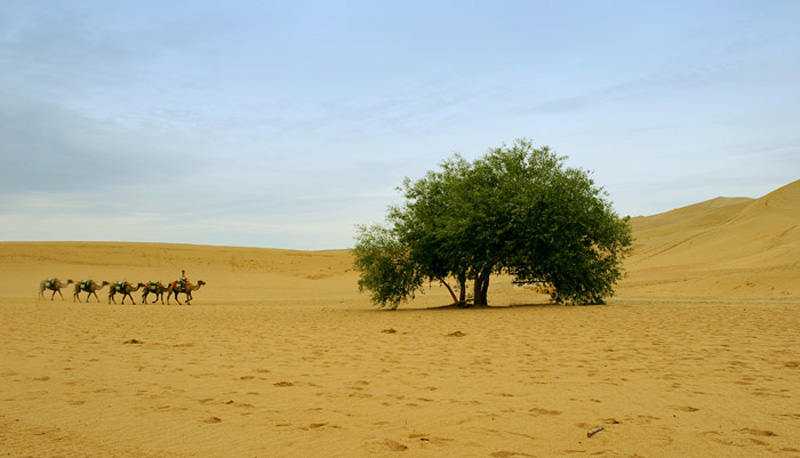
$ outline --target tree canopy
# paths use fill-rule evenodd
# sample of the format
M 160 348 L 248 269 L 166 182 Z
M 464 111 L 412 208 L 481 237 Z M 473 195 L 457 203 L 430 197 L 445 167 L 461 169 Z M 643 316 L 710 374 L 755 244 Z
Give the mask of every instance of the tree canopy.
M 415 182 L 406 177 L 399 189 L 406 201 L 402 204 L 389 207 L 384 225 L 359 226 L 354 247 L 355 265 L 361 274 L 359 289 L 371 291 L 371 301 L 379 306 L 395 308 L 412 298 L 428 282 L 437 281 L 445 285 L 456 303 L 486 305 L 490 276 L 503 273 L 511 275 L 516 283 L 548 285 L 553 301 L 570 304 L 597 304 L 613 294 L 613 287 L 622 275 L 622 262 L 632 242 L 628 218 L 620 218 L 614 211 L 605 191 L 594 183 L 587 171 L 565 166 L 566 157 L 557 155 L 545 146 L 536 149 L 528 139 L 518 139 L 511 146 L 504 145 L 471 162 L 457 154 L 441 163 L 439 170 L 431 171 Z M 471 298 L 467 296 L 467 282 L 472 282 Z

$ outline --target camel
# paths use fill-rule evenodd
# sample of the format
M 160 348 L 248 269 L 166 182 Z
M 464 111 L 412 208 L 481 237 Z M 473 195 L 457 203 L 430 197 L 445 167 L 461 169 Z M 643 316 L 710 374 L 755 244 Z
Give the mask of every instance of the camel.
M 106 281 L 101 282 L 103 283 L 99 284 L 93 280 L 84 280 L 75 283 L 75 286 L 73 298 L 73 302 L 76 301 L 80 302 L 79 293 L 83 291 L 88 293 L 86 302 L 88 302 L 91 296 L 92 295 L 96 296 L 97 302 L 100 302 L 96 292 L 100 290 L 104 287 L 110 284 Z
M 43 299 L 45 290 L 52 290 L 51 301 L 53 300 L 56 292 L 62 297 L 64 301 L 64 297 L 60 290 L 65 287 L 74 282 L 70 278 L 65 284 L 60 280 L 56 278 L 49 278 L 44 280 L 40 283 L 39 292 L 39 297 Z
M 164 303 L 164 293 L 167 291 L 168 287 L 160 282 L 151 282 L 146 283 L 143 293 L 142 300 L 145 305 L 147 296 L 151 293 L 155 296 L 154 303 L 160 298 L 162 306 Z
M 188 281 L 183 282 L 179 281 L 173 281 L 169 286 L 167 290 L 167 303 L 169 306 L 169 300 L 170 296 L 174 293 L 176 302 L 180 305 L 182 305 L 178 298 L 178 293 L 186 293 L 186 305 L 190 305 L 190 300 L 192 300 L 192 291 L 197 290 L 201 287 L 206 284 L 203 280 L 199 280 L 195 286 Z
M 124 304 L 125 297 L 130 297 L 132 302 L 135 306 L 135 302 L 131 293 L 138 290 L 146 286 L 142 283 L 138 283 L 135 287 L 130 283 L 125 281 L 123 282 L 117 282 L 111 285 L 108 296 L 109 304 L 113 301 L 116 304 L 114 297 L 117 292 L 123 294 L 121 304 Z

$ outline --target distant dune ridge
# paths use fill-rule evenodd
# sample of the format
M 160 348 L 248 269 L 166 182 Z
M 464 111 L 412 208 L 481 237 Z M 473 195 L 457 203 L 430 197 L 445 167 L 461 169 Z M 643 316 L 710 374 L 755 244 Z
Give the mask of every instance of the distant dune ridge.
M 718 198 L 653 216 L 632 218 L 631 222 L 635 239 L 632 254 L 627 260 L 628 278 L 620 285 L 619 294 L 655 297 L 716 298 L 732 299 L 768 298 L 775 299 L 800 297 L 800 181 L 796 181 L 758 199 L 740 198 Z
M 550 305 L 547 297 L 512 285 L 507 277 L 492 280 L 491 307 L 448 308 L 449 294 L 436 285 L 395 312 L 376 311 L 358 288 L 350 251 L 302 251 L 148 243 L 60 242 L 0 243 L 0 449 L 4 456 L 200 457 L 207 456 L 277 457 L 474 456 L 478 457 L 619 456 L 675 457 L 680 456 L 796 456 L 800 451 L 800 398 L 796 394 L 800 367 L 799 182 L 758 199 L 722 198 L 632 221 L 637 244 L 627 263 L 629 274 L 607 306 L 573 307 Z M 107 288 L 99 292 L 100 302 L 72 303 L 73 284 L 53 301 L 37 299 L 39 282 L 47 277 L 139 282 L 176 280 L 184 268 L 191 281 L 207 281 L 189 306 L 141 305 L 141 294 L 134 294 L 137 305 L 107 305 Z

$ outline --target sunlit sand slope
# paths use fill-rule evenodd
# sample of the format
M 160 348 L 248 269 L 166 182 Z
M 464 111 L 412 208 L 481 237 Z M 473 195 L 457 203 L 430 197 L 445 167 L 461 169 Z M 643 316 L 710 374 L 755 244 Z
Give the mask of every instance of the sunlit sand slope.
M 633 255 L 625 262 L 630 276 L 619 287 L 619 295 L 659 297 L 750 299 L 800 299 L 800 180 L 758 199 L 732 198 L 719 198 L 654 216 L 632 218 L 635 240 Z

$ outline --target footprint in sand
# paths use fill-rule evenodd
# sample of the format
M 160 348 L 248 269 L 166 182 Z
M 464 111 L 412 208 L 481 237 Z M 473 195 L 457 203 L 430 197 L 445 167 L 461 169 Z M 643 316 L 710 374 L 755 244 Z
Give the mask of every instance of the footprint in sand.
M 686 412 L 691 412 L 689 413 L 695 412 L 700 410 L 700 409 L 690 406 L 674 406 L 673 408 L 676 410 Z
M 754 429 L 750 428 L 744 428 L 739 430 L 739 431 L 752 435 L 762 436 L 769 437 L 777 436 L 777 434 L 771 431 Z
M 447 443 L 452 441 L 452 439 L 443 438 L 437 437 L 432 436 L 428 434 L 413 433 L 408 436 L 408 438 L 414 440 L 418 440 L 424 448 L 425 444 L 431 444 L 439 446 L 447 445 Z
M 528 411 L 538 416 L 539 415 L 559 415 L 562 413 L 561 411 L 551 410 L 539 408 L 533 408 Z
M 404 451 L 408 450 L 408 446 L 397 441 L 390 439 L 383 439 L 367 442 L 364 447 L 370 453 L 375 454 L 388 451 Z
M 530 454 L 522 452 L 506 451 L 498 451 L 490 454 L 490 456 L 498 458 L 504 458 L 525 457 L 534 457 L 535 455 Z

